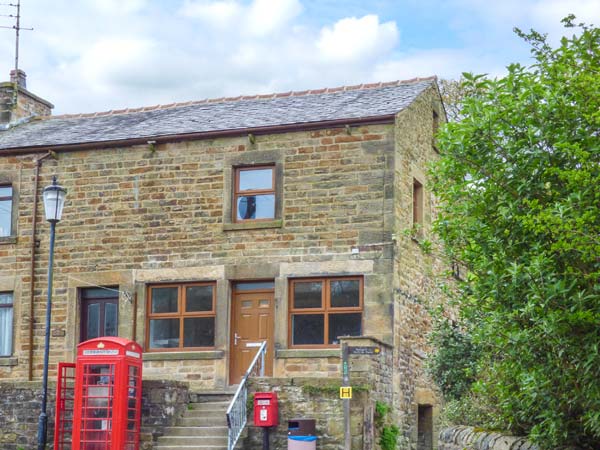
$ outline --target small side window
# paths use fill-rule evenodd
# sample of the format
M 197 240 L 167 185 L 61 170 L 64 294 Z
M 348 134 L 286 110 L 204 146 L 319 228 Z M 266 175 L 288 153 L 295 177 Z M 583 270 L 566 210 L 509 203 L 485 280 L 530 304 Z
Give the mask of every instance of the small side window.
M 12 292 L 0 293 L 0 357 L 12 355 L 13 339 L 13 296 Z
M 253 166 L 251 167 L 241 167 L 235 169 L 235 182 L 233 200 L 233 222 L 249 221 L 270 220 L 275 219 L 275 206 L 276 202 L 275 189 L 275 166 Z
M 412 207 L 413 211 L 413 230 L 420 234 L 422 232 L 423 222 L 423 185 L 417 180 L 413 178 L 413 202 Z
M 11 185 L 0 185 L 0 237 L 4 237 L 11 236 L 12 232 L 12 220 L 13 198 L 13 189 Z

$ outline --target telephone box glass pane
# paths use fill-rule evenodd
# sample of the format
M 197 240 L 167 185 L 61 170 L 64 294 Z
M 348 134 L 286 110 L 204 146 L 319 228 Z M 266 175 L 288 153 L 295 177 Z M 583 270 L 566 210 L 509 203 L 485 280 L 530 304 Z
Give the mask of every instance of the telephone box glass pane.
M 150 320 L 150 331 L 149 342 L 150 348 L 175 348 L 179 347 L 179 327 L 180 321 L 177 317 L 176 319 L 154 319 Z
M 184 347 L 213 347 L 214 345 L 215 328 L 214 323 L 214 317 L 201 317 L 197 318 L 184 318 Z
M 178 313 L 178 287 L 162 287 L 160 288 L 152 288 L 151 292 L 152 297 L 151 301 L 152 305 L 151 307 L 152 313 Z
M 117 305 L 112 303 L 106 303 L 105 306 L 104 334 L 104 336 L 117 336 Z
M 84 374 L 82 394 L 82 416 L 81 441 L 81 448 L 88 450 L 110 450 L 111 440 L 114 385 L 115 366 L 112 364 L 89 364 L 84 367 Z
M 205 285 L 207 286 L 190 286 L 186 287 L 186 312 L 208 311 L 212 311 L 213 307 L 213 286 Z
M 93 304 L 88 304 L 87 324 L 87 339 L 92 339 L 100 336 L 99 332 L 100 328 L 100 304 L 95 303 Z

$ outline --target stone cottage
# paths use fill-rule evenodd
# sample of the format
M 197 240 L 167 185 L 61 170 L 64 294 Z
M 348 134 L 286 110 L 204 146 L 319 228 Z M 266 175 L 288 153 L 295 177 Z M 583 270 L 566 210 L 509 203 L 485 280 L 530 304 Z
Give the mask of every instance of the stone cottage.
M 336 396 L 312 409 L 304 397 L 340 384 L 340 342 L 378 348 L 379 354 L 352 357 L 351 383 L 362 386 L 353 402 L 353 448 L 375 448 L 378 431 L 372 426 L 374 401 L 390 406 L 390 422 L 398 425 L 407 448 L 431 449 L 434 418 L 440 400 L 423 370 L 430 319 L 427 309 L 444 300 L 437 283 L 446 268 L 429 246 L 434 200 L 427 188 L 427 163 L 437 156 L 434 133 L 445 116 L 435 78 L 427 78 L 268 95 L 215 99 L 92 114 L 50 116 L 52 105 L 26 90 L 24 73 L 18 73 L 10 83 L 0 84 L 0 377 L 4 390 L 11 384 L 41 379 L 48 255 L 48 226 L 43 217 L 41 191 L 55 175 L 68 192 L 62 220 L 57 226 L 51 335 L 50 372 L 52 380 L 58 361 L 73 361 L 77 344 L 95 336 L 116 335 L 136 340 L 144 349 L 144 379 L 150 387 L 154 379 L 172 383 L 187 392 L 186 402 L 210 394 L 229 395 L 248 367 L 259 343 L 266 341 L 265 377 L 255 380 L 255 389 L 275 389 L 282 398 L 281 426 L 273 439 L 285 439 L 286 418 L 300 414 L 315 415 L 322 448 L 340 448 Z M 156 448 L 171 448 L 159 439 Z M 333 412 L 328 418 L 319 408 Z

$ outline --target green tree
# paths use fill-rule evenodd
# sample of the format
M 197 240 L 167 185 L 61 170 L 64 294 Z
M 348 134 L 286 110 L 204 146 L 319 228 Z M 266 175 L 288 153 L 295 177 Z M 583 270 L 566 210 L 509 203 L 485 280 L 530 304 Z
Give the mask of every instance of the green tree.
M 563 38 L 555 49 L 541 33 L 515 31 L 530 44 L 535 62 L 530 68 L 513 63 L 505 77 L 496 79 L 466 74 L 460 121 L 447 124 L 438 137 L 442 156 L 433 171 L 434 189 L 440 201 L 437 229 L 451 257 L 468 268 L 469 276 L 459 286 L 459 301 L 463 319 L 468 323 L 478 352 L 476 394 L 493 404 L 497 422 L 507 431 L 527 434 L 543 448 L 600 448 L 600 61 L 600 28 L 573 23 L 573 15 L 562 21 L 574 35 Z

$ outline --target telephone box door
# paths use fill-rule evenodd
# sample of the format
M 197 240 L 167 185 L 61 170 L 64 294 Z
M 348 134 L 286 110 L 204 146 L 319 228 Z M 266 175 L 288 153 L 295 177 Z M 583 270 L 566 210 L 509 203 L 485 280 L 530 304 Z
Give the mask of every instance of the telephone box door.
M 139 446 L 142 368 L 141 349 L 135 342 L 116 337 L 105 337 L 89 340 L 79 345 L 76 364 L 75 405 L 73 429 L 73 450 L 137 450 Z

